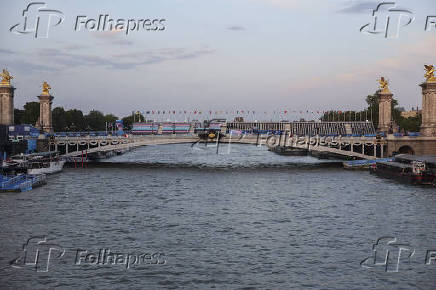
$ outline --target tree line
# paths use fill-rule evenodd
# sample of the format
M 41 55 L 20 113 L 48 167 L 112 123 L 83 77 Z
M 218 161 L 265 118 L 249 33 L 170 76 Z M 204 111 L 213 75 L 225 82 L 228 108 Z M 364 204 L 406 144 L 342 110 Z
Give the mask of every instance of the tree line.
M 57 107 L 52 110 L 52 121 L 54 132 L 77 131 L 102 131 L 106 130 L 107 126 L 113 126 L 118 117 L 112 114 L 105 114 L 97 110 L 91 110 L 86 116 L 81 110 L 75 109 L 66 110 L 62 107 Z M 28 102 L 23 107 L 23 109 L 14 109 L 14 124 L 25 124 L 36 125 L 39 117 L 40 109 L 39 102 Z M 134 115 L 122 117 L 125 129 L 130 129 L 134 119 Z

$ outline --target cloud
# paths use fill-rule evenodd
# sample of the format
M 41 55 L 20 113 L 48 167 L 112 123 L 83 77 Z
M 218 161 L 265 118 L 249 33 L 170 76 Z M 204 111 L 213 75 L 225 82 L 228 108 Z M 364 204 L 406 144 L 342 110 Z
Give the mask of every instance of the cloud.
M 92 33 L 91 35 L 97 39 L 100 43 L 107 44 L 118 45 L 123 46 L 128 45 L 132 45 L 135 43 L 127 38 L 124 32 L 124 30 L 119 30 L 113 29 L 115 30 L 105 31 L 100 31 Z
M 246 28 L 242 26 L 240 26 L 234 25 L 236 26 L 231 26 L 227 28 L 228 30 L 235 31 L 242 31 L 246 30 Z
M 121 70 L 128 69 L 132 69 L 141 66 L 171 61 L 191 59 L 214 53 L 214 50 L 207 48 L 196 49 L 176 48 L 152 49 L 127 53 L 122 53 L 107 55 L 100 55 L 68 52 L 70 51 L 63 49 L 48 48 L 50 49 L 41 49 L 33 53 L 21 53 L 19 57 L 12 60 L 5 58 L 2 62 L 8 64 L 15 69 L 32 73 L 52 71 L 59 71 L 77 67 L 102 67 Z M 29 60 L 38 58 L 39 63 Z
M 0 47 L 0 54 L 6 54 L 11 55 L 9 54 L 13 54 L 16 53 L 12 51 L 7 49 L 1 49 Z
M 369 1 L 349 1 L 345 8 L 340 9 L 338 12 L 341 13 L 355 14 L 366 13 L 370 13 L 375 9 L 376 9 L 379 4 L 379 2 Z
M 9 70 L 27 74 L 39 73 L 43 72 L 46 73 L 48 72 L 59 71 L 59 69 L 49 66 L 42 64 L 37 64 L 27 60 L 15 59 L 1 59 L 1 63 L 2 63 L 6 66 L 4 67 L 12 68 Z

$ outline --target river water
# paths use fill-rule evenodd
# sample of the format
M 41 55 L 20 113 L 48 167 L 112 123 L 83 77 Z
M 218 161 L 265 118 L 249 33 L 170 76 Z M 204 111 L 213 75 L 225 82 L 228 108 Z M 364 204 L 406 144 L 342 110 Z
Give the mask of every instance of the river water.
M 330 161 L 325 162 L 309 157 L 293 157 L 279 156 L 253 145 L 234 145 L 217 147 L 182 144 L 144 147 L 87 168 L 67 168 L 61 173 L 49 177 L 47 185 L 29 192 L 0 194 L 0 289 L 44 289 L 56 287 L 82 289 L 255 289 L 436 289 L 436 259 L 426 265 L 428 253 L 436 253 L 436 192 L 435 188 L 410 186 L 372 176 L 367 172 L 345 171 Z M 380 259 L 374 263 L 373 245 L 380 237 L 392 237 L 381 241 L 375 248 Z

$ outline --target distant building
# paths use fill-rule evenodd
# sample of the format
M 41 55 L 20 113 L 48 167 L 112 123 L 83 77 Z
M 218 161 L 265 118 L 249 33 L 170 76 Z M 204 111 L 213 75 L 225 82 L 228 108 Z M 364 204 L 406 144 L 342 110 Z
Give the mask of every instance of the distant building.
M 234 120 L 234 122 L 242 122 L 240 123 L 244 122 L 244 118 L 242 117 L 235 117 Z
M 412 110 L 410 111 L 403 111 L 401 112 L 401 116 L 405 118 L 409 118 L 419 116 L 417 115 L 422 114 L 422 110 L 420 110 L 412 108 Z

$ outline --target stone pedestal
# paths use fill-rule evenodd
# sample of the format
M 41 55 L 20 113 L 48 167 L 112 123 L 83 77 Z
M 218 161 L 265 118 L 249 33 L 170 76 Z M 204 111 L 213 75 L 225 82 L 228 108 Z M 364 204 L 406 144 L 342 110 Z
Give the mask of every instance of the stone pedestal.
M 392 117 L 392 100 L 393 94 L 389 92 L 378 90 L 377 94 L 379 98 L 379 114 L 378 131 L 388 133 L 391 127 Z
M 51 133 L 53 132 L 52 119 L 52 111 L 51 109 L 52 105 L 52 100 L 55 98 L 49 94 L 42 94 L 38 97 L 40 101 L 40 107 L 39 126 L 41 130 L 47 133 Z
M 13 125 L 14 123 L 14 92 L 15 88 L 9 84 L 0 84 L 0 124 L 3 125 Z
M 422 123 L 420 131 L 422 136 L 436 136 L 436 81 L 431 82 L 427 81 L 427 82 L 421 84 L 423 97 L 422 100 Z

